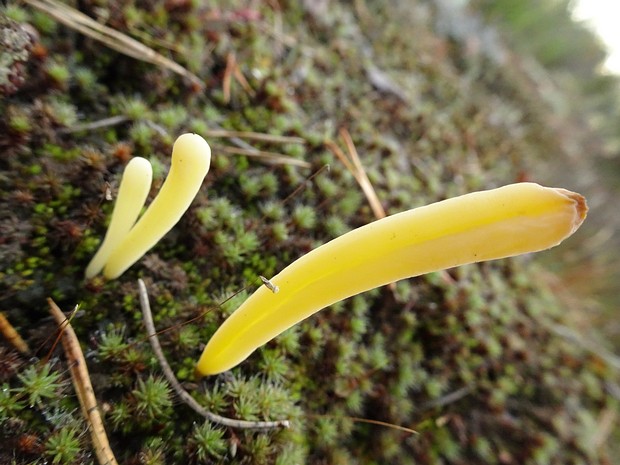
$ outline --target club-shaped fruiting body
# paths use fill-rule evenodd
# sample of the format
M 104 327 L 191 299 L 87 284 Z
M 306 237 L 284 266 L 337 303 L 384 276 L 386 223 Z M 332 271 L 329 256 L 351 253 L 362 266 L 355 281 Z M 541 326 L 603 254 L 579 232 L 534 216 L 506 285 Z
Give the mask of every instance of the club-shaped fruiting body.
M 211 157 L 210 147 L 202 137 L 196 134 L 184 134 L 177 139 L 173 147 L 170 171 L 159 192 L 143 215 L 129 231 L 120 244 L 112 251 L 108 260 L 104 267 L 104 276 L 108 279 L 116 278 L 139 259 L 150 249 L 177 223 L 188 208 L 198 192 L 209 169 Z
M 105 278 L 112 279 L 118 277 L 159 241 L 179 220 L 188 208 L 201 186 L 210 166 L 211 152 L 209 145 L 201 136 L 194 134 L 183 134 L 174 143 L 170 171 L 158 194 L 140 219 L 136 222 L 150 189 L 152 177 L 152 167 L 146 159 L 138 157 L 132 159 L 124 171 L 117 199 L 107 233 L 99 249 L 87 267 L 85 275 L 88 280 L 103 270 Z
M 99 249 L 86 268 L 85 277 L 89 279 L 95 276 L 102 270 L 109 258 L 114 248 L 119 245 L 135 223 L 144 204 L 151 186 L 152 178 L 152 167 L 148 160 L 140 157 L 134 157 L 127 165 L 123 173 L 116 202 L 113 210 L 109 226 L 103 241 Z
M 197 364 L 197 374 L 210 375 L 226 371 L 243 361 L 256 349 L 287 329 L 323 308 L 348 297 L 394 281 L 460 265 L 543 250 L 554 246 L 573 233 L 585 219 L 587 208 L 584 197 L 567 190 L 543 187 L 532 183 L 519 183 L 491 190 L 468 194 L 386 217 L 347 233 L 317 248 L 294 262 L 269 281 L 280 290 L 276 294 L 263 285 L 241 305 L 222 325 L 211 338 Z

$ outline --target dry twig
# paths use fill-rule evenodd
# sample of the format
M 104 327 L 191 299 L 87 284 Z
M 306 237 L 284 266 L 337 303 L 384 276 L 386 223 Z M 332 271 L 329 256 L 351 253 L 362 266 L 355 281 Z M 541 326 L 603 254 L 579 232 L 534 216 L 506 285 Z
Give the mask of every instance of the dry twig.
M 26 4 L 46 13 L 59 22 L 89 37 L 102 43 L 118 52 L 136 59 L 163 67 L 188 79 L 200 88 L 204 88 L 201 79 L 182 66 L 160 54 L 151 48 L 132 38 L 114 29 L 99 23 L 88 16 L 56 0 L 23 0 Z
M 258 158 L 267 163 L 275 165 L 289 165 L 307 168 L 312 165 L 308 162 L 296 159 L 279 153 L 259 150 L 254 148 L 247 149 L 245 148 L 217 145 L 211 144 L 212 150 L 230 154 L 244 155 L 245 156 Z
M 223 90 L 224 102 L 229 103 L 231 96 L 232 77 L 234 76 L 235 78 L 246 92 L 251 96 L 255 95 L 254 91 L 240 69 L 237 63 L 235 54 L 231 52 L 227 56 L 226 68 L 225 68 L 223 80 Z
M 311 175 L 303 182 L 298 186 L 287 196 L 282 200 L 280 202 L 281 205 L 285 205 L 288 202 L 294 197 L 310 185 L 314 178 L 315 178 L 319 175 L 324 171 L 329 172 L 330 168 L 329 164 L 324 165 Z
M 348 152 L 348 157 L 332 140 L 326 143 L 328 149 L 332 151 L 336 156 L 352 174 L 360 186 L 365 195 L 376 218 L 379 219 L 384 218 L 386 214 L 370 181 L 362 164 L 349 132 L 344 128 L 340 130 L 340 135 L 346 145 Z
M 0 312 L 0 332 L 14 348 L 18 350 L 21 354 L 27 355 L 31 352 L 27 344 L 21 337 L 2 312 Z
M 59 129 L 59 134 L 69 134 L 77 132 L 86 131 L 92 131 L 100 129 L 118 125 L 130 121 L 129 117 L 122 115 L 118 115 L 99 120 L 75 125 L 71 127 L 63 128 Z
M 81 407 L 82 413 L 88 425 L 99 465 L 118 465 L 109 443 L 97 404 L 84 357 L 76 335 L 69 322 L 61 310 L 52 299 L 47 298 L 51 313 L 62 333 L 62 342 L 67 359 L 74 387 Z
M 176 393 L 189 407 L 208 420 L 212 422 L 233 428 L 244 429 L 270 429 L 283 427 L 289 428 L 289 420 L 267 421 L 252 421 L 232 419 L 215 414 L 207 410 L 202 406 L 184 389 L 176 378 L 165 357 L 158 340 L 152 317 L 146 286 L 143 280 L 138 279 L 140 302 L 143 314 L 144 322 L 150 343 L 164 373 L 164 375 Z

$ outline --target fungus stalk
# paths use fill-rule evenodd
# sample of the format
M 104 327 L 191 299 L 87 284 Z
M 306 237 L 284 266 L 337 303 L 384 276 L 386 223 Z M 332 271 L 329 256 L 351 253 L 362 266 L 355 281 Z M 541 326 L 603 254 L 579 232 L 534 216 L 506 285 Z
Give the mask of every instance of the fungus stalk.
M 270 280 L 271 287 L 280 289 L 277 294 L 263 285 L 241 305 L 219 328 L 208 343 L 197 365 L 198 375 L 212 375 L 228 370 L 243 361 L 256 349 L 287 329 L 325 307 L 356 294 L 402 279 L 460 265 L 512 256 L 551 248 L 569 236 L 582 224 L 587 212 L 585 200 L 581 195 L 562 189 L 548 188 L 532 183 L 519 183 L 491 190 L 472 193 L 386 217 L 347 233 L 317 248 L 294 262 Z

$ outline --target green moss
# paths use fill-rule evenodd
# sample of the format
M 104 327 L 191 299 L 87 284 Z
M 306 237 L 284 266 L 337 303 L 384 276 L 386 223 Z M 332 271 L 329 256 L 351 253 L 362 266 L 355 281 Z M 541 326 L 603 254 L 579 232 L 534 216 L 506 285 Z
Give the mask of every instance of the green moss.
M 272 232 L 274 239 L 278 242 L 282 242 L 286 241 L 289 237 L 288 228 L 286 224 L 282 222 L 277 222 L 272 227 Z
M 317 219 L 315 210 L 311 207 L 302 205 L 295 208 L 293 212 L 292 217 L 294 222 L 299 228 L 304 229 L 313 229 L 316 225 Z
M 289 365 L 284 356 L 277 351 L 273 350 L 263 350 L 262 353 L 263 360 L 260 364 L 261 372 L 263 372 L 266 377 L 272 381 L 282 381 L 289 370 Z
M 171 106 L 171 107 L 160 109 L 156 112 L 157 120 L 159 122 L 172 132 L 178 132 L 179 128 L 184 124 L 188 116 L 186 109 L 180 106 Z
M 58 25 L 58 23 L 49 15 L 39 11 L 34 11 L 31 18 L 36 29 L 42 33 L 46 34 L 50 34 L 55 33 Z
M 49 116 L 58 124 L 64 126 L 69 127 L 77 123 L 78 120 L 77 111 L 74 105 L 68 102 L 63 101 L 63 100 L 55 98 L 49 101 Z
M 171 394 L 171 390 L 167 383 L 164 379 L 159 379 L 151 376 L 144 380 L 139 379 L 136 388 L 132 391 L 132 395 L 135 401 L 135 409 L 138 414 L 150 420 L 158 419 L 166 416 L 172 405 Z
M 130 136 L 132 141 L 139 146 L 145 148 L 149 148 L 152 141 L 156 133 L 152 126 L 147 123 L 142 121 L 137 121 L 132 127 L 130 131 Z
M 50 62 L 47 67 L 47 72 L 50 78 L 58 85 L 64 88 L 68 86 L 71 75 L 70 71 L 65 64 L 57 62 Z
M 20 394 L 16 395 L 12 392 L 8 383 L 5 383 L 0 386 L 0 425 L 20 412 L 26 406 L 19 400 Z
M 135 428 L 132 421 L 132 414 L 131 409 L 127 401 L 123 400 L 114 404 L 111 411 L 107 416 L 109 422 L 113 429 L 117 431 L 128 432 Z
M 76 82 L 82 89 L 87 90 L 92 90 L 93 87 L 97 85 L 97 76 L 92 69 L 85 67 L 78 67 L 75 71 L 75 78 Z
M 29 117 L 24 114 L 12 114 L 9 121 L 9 126 L 11 130 L 20 133 L 27 133 L 32 129 Z
M 146 102 L 139 98 L 133 97 L 128 98 L 121 98 L 119 104 L 119 112 L 132 120 L 148 119 L 150 114 L 150 109 L 147 105 Z
M 45 364 L 41 367 L 31 366 L 27 368 L 17 376 L 21 385 L 14 390 L 21 396 L 26 399 L 29 405 L 39 405 L 43 402 L 57 396 L 59 390 L 63 385 L 60 381 L 60 373 L 52 370 L 49 364 Z
M 51 464 L 72 464 L 76 462 L 82 450 L 82 447 L 80 441 L 80 432 L 73 428 L 66 427 L 59 430 L 47 439 L 45 446 L 45 453 L 51 460 Z
M 105 359 L 109 358 L 113 359 L 117 358 L 128 348 L 128 344 L 125 340 L 124 330 L 121 328 L 116 328 L 112 327 L 108 330 L 102 333 L 98 345 L 98 350 L 99 356 Z
M 166 456 L 167 444 L 161 438 L 157 437 L 149 441 L 143 448 L 139 455 L 141 463 L 145 465 L 164 465 L 167 463 Z
M 28 14 L 26 10 L 14 4 L 7 4 L 2 10 L 5 15 L 10 19 L 18 23 L 25 23 L 28 19 Z
M 241 190 L 248 199 L 253 199 L 258 195 L 262 188 L 260 180 L 250 174 L 240 176 L 240 184 Z
M 196 426 L 190 437 L 190 443 L 195 449 L 195 455 L 197 460 L 201 463 L 207 463 L 213 459 L 222 460 L 228 448 L 227 443 L 224 437 L 224 432 L 222 429 L 215 427 L 210 422 L 206 422 Z
M 285 213 L 284 208 L 280 202 L 274 201 L 268 201 L 261 205 L 261 210 L 264 216 L 269 219 L 274 220 L 278 220 L 282 219 Z

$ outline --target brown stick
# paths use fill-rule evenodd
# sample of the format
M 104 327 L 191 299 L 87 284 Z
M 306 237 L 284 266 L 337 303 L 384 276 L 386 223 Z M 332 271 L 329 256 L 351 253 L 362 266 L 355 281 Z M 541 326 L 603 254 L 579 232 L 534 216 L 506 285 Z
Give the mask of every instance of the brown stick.
M 69 322 L 61 310 L 52 299 L 47 298 L 51 313 L 62 333 L 62 342 L 68 362 L 74 388 L 81 406 L 82 413 L 87 423 L 91 434 L 91 438 L 99 465 L 118 465 L 109 443 L 97 404 L 84 357 L 76 335 Z
M 5 313 L 0 312 L 0 331 L 10 344 L 11 343 L 21 354 L 27 355 L 31 352 L 27 344 L 7 319 L 4 314 Z

